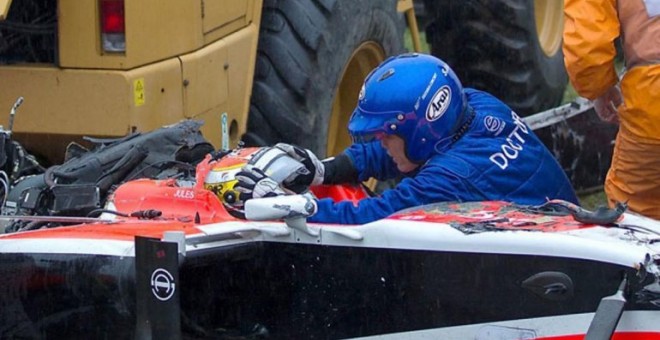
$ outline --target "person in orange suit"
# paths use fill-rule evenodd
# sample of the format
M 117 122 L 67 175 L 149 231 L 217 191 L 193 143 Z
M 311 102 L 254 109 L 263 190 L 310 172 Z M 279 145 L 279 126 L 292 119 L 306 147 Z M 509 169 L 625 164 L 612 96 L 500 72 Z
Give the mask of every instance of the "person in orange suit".
M 578 94 L 593 101 L 596 113 L 603 121 L 619 124 L 611 166 L 605 181 L 605 190 L 611 207 L 616 202 L 628 202 L 629 210 L 660 220 L 660 0 L 590 0 L 565 0 L 565 24 L 563 34 L 563 48 L 565 63 L 570 80 Z M 614 60 L 617 54 L 615 40 L 621 38 L 626 71 L 620 79 L 615 68 Z

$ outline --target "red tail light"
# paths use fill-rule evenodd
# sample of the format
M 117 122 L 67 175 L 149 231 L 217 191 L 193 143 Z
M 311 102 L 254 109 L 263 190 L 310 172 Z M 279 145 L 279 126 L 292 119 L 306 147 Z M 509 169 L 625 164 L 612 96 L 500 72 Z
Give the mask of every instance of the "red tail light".
M 101 24 L 101 38 L 104 52 L 125 52 L 125 25 L 124 4 L 124 0 L 99 0 L 99 4 Z

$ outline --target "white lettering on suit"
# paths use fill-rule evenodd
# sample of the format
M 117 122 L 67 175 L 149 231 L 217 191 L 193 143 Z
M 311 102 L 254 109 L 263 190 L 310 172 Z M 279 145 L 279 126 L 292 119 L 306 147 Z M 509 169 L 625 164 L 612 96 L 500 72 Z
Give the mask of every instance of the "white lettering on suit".
M 515 112 L 511 111 L 511 115 L 513 120 L 514 128 L 505 140 L 507 141 L 500 146 L 501 152 L 497 152 L 491 155 L 489 159 L 503 170 L 507 170 L 510 161 L 515 160 L 523 150 L 523 144 L 525 144 L 525 135 L 530 134 L 527 126 Z

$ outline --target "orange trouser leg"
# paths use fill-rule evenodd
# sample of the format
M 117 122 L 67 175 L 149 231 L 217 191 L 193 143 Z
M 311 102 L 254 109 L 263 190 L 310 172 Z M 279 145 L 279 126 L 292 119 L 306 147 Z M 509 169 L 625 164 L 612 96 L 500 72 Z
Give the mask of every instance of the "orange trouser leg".
M 641 141 L 623 127 L 618 132 L 614 149 L 612 163 L 605 182 L 605 190 L 611 207 L 616 201 L 623 202 L 628 201 L 629 210 L 655 219 L 660 219 L 660 144 Z

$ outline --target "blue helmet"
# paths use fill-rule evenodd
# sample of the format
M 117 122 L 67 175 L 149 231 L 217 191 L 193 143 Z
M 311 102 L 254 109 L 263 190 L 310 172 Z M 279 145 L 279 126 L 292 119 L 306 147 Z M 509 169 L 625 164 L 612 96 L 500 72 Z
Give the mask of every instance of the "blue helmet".
M 359 95 L 358 104 L 352 115 L 348 125 L 349 132 L 355 142 L 365 142 L 386 134 L 396 134 L 405 141 L 407 157 L 413 162 L 422 163 L 429 159 L 433 153 L 441 150 L 443 145 L 450 145 L 446 141 L 451 140 L 458 129 L 467 107 L 467 100 L 460 81 L 451 68 L 444 61 L 429 55 L 412 53 L 389 58 L 367 76 Z

